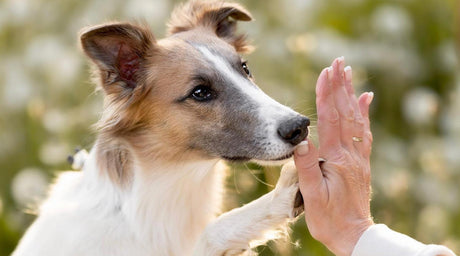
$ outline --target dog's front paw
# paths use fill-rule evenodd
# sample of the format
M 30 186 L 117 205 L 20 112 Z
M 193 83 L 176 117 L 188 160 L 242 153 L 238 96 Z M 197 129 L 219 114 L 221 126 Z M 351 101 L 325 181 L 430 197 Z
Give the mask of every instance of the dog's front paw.
M 281 175 L 273 192 L 273 196 L 272 209 L 275 214 L 279 214 L 286 215 L 290 218 L 294 218 L 301 214 L 304 210 L 303 199 L 299 189 L 298 182 L 298 177 L 297 170 L 293 161 L 291 161 L 284 165 L 281 171 Z

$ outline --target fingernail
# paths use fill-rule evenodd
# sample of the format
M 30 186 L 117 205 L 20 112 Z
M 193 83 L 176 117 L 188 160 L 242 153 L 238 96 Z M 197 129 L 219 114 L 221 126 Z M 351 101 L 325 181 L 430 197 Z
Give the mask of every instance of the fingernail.
M 308 142 L 309 141 L 305 140 L 301 142 L 297 145 L 297 146 L 295 150 L 297 154 L 297 155 L 301 156 L 303 155 L 307 155 L 309 150 Z
M 332 81 L 333 75 L 333 68 L 331 65 L 327 70 L 327 77 L 329 81 Z
M 374 97 L 374 93 L 373 92 L 369 92 L 368 95 L 367 101 L 367 105 L 370 105 Z
M 344 56 L 342 56 L 338 58 L 338 64 L 340 65 L 338 65 L 340 73 L 343 69 L 345 60 Z
M 345 74 L 345 78 L 347 81 L 351 81 L 352 77 L 352 68 L 350 66 L 346 66 L 344 69 Z

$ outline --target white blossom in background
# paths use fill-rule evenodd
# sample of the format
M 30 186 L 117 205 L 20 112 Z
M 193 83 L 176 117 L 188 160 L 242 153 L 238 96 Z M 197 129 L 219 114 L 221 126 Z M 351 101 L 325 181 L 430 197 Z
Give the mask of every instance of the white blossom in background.
M 5 0 L 2 5 L 2 9 L 6 10 L 5 11 L 4 13 L 10 24 L 18 23 L 19 24 L 25 22 L 29 17 L 30 12 L 31 14 L 31 9 L 36 6 L 37 1 L 27 0 Z
M 450 94 L 449 101 L 445 109 L 441 114 L 441 126 L 444 132 L 446 132 L 450 137 L 460 139 L 460 81 L 460 71 L 457 71 L 455 79 L 456 79 L 456 83 L 455 87 Z
M 4 105 L 4 108 L 12 110 L 17 110 L 24 109 L 30 99 L 34 93 L 33 80 L 25 70 L 27 70 L 20 59 L 11 57 L 2 59 L 2 63 L 8 63 L 8 65 L 0 65 L 0 74 L 3 78 L 2 95 L 2 101 L 0 105 Z
M 69 35 L 73 35 L 75 46 L 77 46 L 78 34 L 83 28 L 105 22 L 110 22 L 115 20 L 116 16 L 114 15 L 117 11 L 122 5 L 120 0 L 112 0 L 110 5 L 106 1 L 95 0 L 91 1 L 85 1 L 85 7 L 80 10 L 75 16 L 72 21 L 67 26 L 66 31 Z M 80 54 L 80 58 L 84 60 L 83 54 L 77 47 L 73 47 L 75 51 Z
M 42 162 L 48 165 L 51 165 L 60 164 L 66 161 L 69 152 L 72 152 L 69 147 L 69 146 L 61 143 L 52 141 L 49 141 L 41 145 L 39 153 L 39 157 Z
M 449 186 L 449 182 L 452 176 L 456 172 L 458 172 L 458 165 L 454 164 L 459 162 L 459 152 L 460 148 L 457 143 L 456 148 L 450 143 L 454 141 L 448 143 L 444 137 L 424 134 L 423 133 L 416 136 L 415 140 L 411 141 L 409 150 L 415 161 L 416 159 L 417 164 L 424 173 L 441 182 L 446 182 L 447 186 Z M 447 147 L 449 144 L 453 152 L 448 152 Z M 454 198 L 458 192 L 454 192 Z M 454 153 L 458 153 L 454 158 Z M 457 159 L 455 160 L 449 158 L 451 158 Z
M 131 0 L 125 2 L 125 8 L 123 8 L 123 15 L 128 18 L 137 19 L 143 19 L 147 20 L 151 24 L 164 24 L 165 20 L 169 17 L 171 6 L 171 2 L 164 0 L 154 0 L 156 1 L 148 0 Z M 154 31 L 154 33 L 158 33 L 161 31 Z M 138 8 L 141 6 L 143 8 Z
M 81 19 L 77 21 L 77 24 L 82 24 L 83 26 L 94 25 L 104 22 L 111 21 L 115 18 L 115 14 L 120 8 L 124 6 L 125 1 L 121 0 L 112 0 L 108 5 L 107 1 L 99 0 L 95 0 L 91 1 L 87 1 L 85 8 L 83 8 L 81 13 L 79 16 Z M 78 31 L 83 27 L 78 27 L 76 31 Z
M 48 184 L 47 178 L 42 170 L 35 168 L 26 168 L 19 171 L 13 179 L 11 185 L 11 193 L 13 198 L 18 205 L 24 208 L 32 207 L 33 206 L 46 195 L 46 192 Z
M 391 167 L 391 165 L 383 165 L 376 177 L 378 181 L 382 193 L 386 195 L 387 197 L 397 199 L 401 197 L 401 195 L 406 194 L 409 188 L 410 182 L 412 178 L 411 172 L 406 169 L 402 168 L 395 167 Z
M 351 62 L 356 62 L 356 55 L 352 51 L 352 43 L 357 43 L 354 41 L 349 41 L 334 30 L 326 29 L 321 30 L 311 31 L 308 35 L 304 34 L 298 36 L 298 38 L 292 39 L 295 43 L 295 50 L 300 51 L 305 50 L 305 54 L 315 62 L 323 66 L 329 65 L 332 60 L 338 56 L 346 56 L 347 60 Z
M 437 94 L 431 90 L 427 88 L 416 88 L 407 93 L 403 101 L 403 107 L 402 111 L 407 121 L 412 124 L 421 126 L 426 125 L 432 123 L 437 112 L 439 107 L 439 98 Z
M 265 36 L 265 40 L 267 40 L 263 43 L 264 44 L 259 46 L 261 52 L 263 52 L 268 55 L 269 55 L 270 59 L 276 60 L 277 58 L 281 59 L 285 59 L 288 55 L 288 53 L 285 47 L 284 48 L 285 44 L 284 39 L 281 33 L 281 31 L 273 31 L 273 33 L 269 33 L 271 34 Z
M 64 112 L 58 109 L 53 109 L 45 111 L 42 121 L 43 122 L 43 126 L 49 131 L 53 133 L 58 133 L 70 128 L 72 124 L 69 119 L 73 117 L 71 114 L 69 117 L 68 113 L 64 113 Z
M 75 49 L 63 48 L 61 53 L 60 51 L 60 56 L 54 64 L 54 68 L 47 70 L 50 77 L 51 82 L 59 87 L 63 88 L 68 87 L 74 84 L 70 83 L 76 80 L 80 72 L 82 65 L 81 59 L 78 54 L 78 50 Z
M 457 137 L 450 136 L 446 136 L 444 139 L 443 149 L 441 153 L 443 154 L 446 160 L 447 164 L 446 164 L 449 169 L 450 173 L 456 173 L 460 172 L 460 140 L 457 135 Z
M 278 2 L 280 3 L 279 8 L 283 10 L 277 13 L 279 18 L 283 20 L 283 27 L 287 29 L 288 28 L 296 29 L 300 27 L 308 27 L 309 25 L 315 17 L 314 13 L 318 8 L 320 4 L 321 6 L 321 1 L 309 0 L 286 0 Z
M 424 204 L 429 205 L 436 205 L 450 210 L 456 212 L 460 208 L 460 203 L 458 200 L 458 195 L 460 191 L 457 184 L 450 184 L 445 180 L 439 179 L 433 175 L 429 174 L 422 173 L 414 177 L 415 178 L 411 186 L 413 193 L 418 200 Z
M 390 164 L 394 164 L 395 166 L 404 167 L 408 164 L 407 159 L 409 158 L 408 153 L 408 145 L 403 141 L 397 138 L 387 134 L 379 134 L 386 140 L 376 140 L 373 146 L 373 154 L 377 157 L 383 162 Z
M 318 1 L 312 0 L 285 0 L 287 1 L 283 1 L 283 7 L 284 7 L 286 11 L 286 15 L 288 15 L 292 16 L 295 12 L 303 13 L 307 10 L 310 14 L 311 13 L 313 8 L 319 4 Z
M 80 57 L 77 48 L 68 48 L 62 41 L 60 37 L 52 35 L 45 36 L 42 36 L 35 39 L 31 42 L 26 51 L 25 56 L 26 62 L 29 69 L 46 74 L 49 79 L 49 85 L 57 89 L 64 88 L 72 83 L 72 81 L 76 80 L 82 66 L 82 61 Z
M 432 243 L 437 243 L 441 238 L 446 236 L 448 231 L 449 225 L 447 221 L 449 217 L 445 209 L 434 205 L 430 205 L 423 208 L 420 213 L 418 219 L 418 223 L 416 233 L 418 238 L 423 241 L 429 241 Z
M 382 5 L 376 9 L 372 15 L 371 20 L 372 26 L 374 31 L 380 36 L 393 39 L 397 39 L 404 38 L 410 35 L 413 25 L 408 13 L 402 8 L 396 5 Z

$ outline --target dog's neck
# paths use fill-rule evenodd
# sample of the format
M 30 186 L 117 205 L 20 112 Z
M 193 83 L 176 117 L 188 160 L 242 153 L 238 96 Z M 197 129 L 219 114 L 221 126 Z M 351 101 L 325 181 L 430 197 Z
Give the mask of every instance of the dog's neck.
M 119 208 L 120 214 L 140 240 L 144 240 L 152 250 L 158 252 L 162 249 L 179 247 L 177 251 L 191 250 L 194 243 L 209 221 L 213 219 L 220 209 L 224 170 L 218 170 L 221 164 L 216 160 L 212 160 L 182 163 L 167 164 L 154 161 L 147 163 L 139 163 L 133 155 L 129 155 L 125 152 L 120 152 L 120 148 L 114 148 L 106 152 L 101 152 L 102 148 L 96 143 L 85 164 L 84 171 L 88 181 L 99 187 L 111 198 L 116 198 L 116 203 L 110 207 Z M 125 161 L 121 166 L 125 164 L 130 167 L 129 183 L 117 183 L 110 174 L 113 170 L 101 169 L 117 166 L 121 163 L 101 163 L 101 161 L 121 161 Z M 169 251 L 157 255 L 177 255 Z M 111 156 L 104 158 L 104 154 Z

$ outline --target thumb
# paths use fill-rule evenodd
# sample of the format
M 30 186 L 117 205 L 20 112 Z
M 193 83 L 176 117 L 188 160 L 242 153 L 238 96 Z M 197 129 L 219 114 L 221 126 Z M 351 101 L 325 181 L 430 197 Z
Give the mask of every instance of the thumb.
M 304 140 L 296 147 L 294 157 L 295 164 L 298 172 L 299 178 L 299 186 L 303 194 L 316 189 L 320 183 L 321 185 L 323 177 L 322 172 L 319 166 L 318 157 L 318 151 L 311 141 Z

